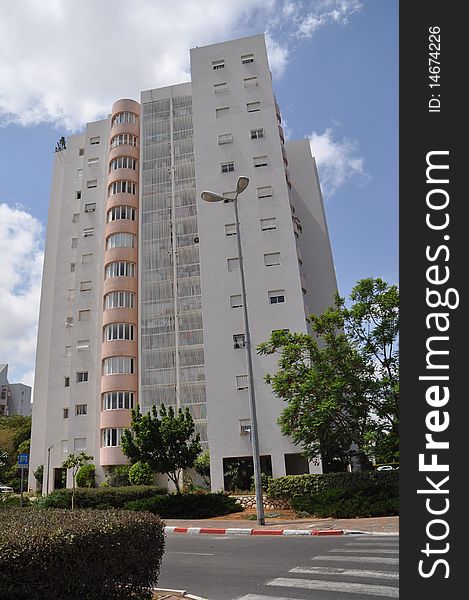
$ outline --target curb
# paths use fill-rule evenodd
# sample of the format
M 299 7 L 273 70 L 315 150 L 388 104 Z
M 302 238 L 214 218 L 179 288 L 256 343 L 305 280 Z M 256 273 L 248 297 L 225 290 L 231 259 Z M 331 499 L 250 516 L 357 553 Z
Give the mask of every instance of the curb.
M 332 536 L 345 535 L 351 533 L 366 533 L 364 532 L 351 532 L 344 530 L 336 530 L 332 529 L 324 530 L 303 530 L 297 529 L 293 530 L 283 529 L 279 530 L 240 528 L 228 528 L 224 529 L 220 528 L 186 527 L 165 526 L 164 530 L 166 534 L 170 533 L 196 535 L 200 534 L 223 535 L 228 535 L 279 536 L 283 535 L 298 536 L 304 535 L 311 536 Z
M 180 590 L 165 588 L 153 588 L 152 591 L 154 592 L 158 592 L 183 598 L 187 598 L 191 600 L 207 600 L 202 597 L 187 593 L 187 590 Z

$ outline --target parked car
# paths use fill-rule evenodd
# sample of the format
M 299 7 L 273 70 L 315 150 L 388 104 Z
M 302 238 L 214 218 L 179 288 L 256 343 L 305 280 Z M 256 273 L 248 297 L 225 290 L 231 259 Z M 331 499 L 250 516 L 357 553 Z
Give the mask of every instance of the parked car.
M 396 468 L 390 465 L 384 465 L 377 467 L 376 471 L 390 471 L 397 470 L 398 468 L 397 466 Z
M 13 491 L 14 491 L 12 487 L 4 485 L 5 484 L 0 483 L 0 492 L 3 493 L 13 493 Z

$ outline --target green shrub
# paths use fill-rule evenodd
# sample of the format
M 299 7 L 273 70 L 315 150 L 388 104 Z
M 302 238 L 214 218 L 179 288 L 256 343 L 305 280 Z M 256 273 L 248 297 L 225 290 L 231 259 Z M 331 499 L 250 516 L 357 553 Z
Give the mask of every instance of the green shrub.
M 123 508 L 127 502 L 148 498 L 168 493 L 164 489 L 154 486 L 128 486 L 120 488 L 111 487 L 97 488 L 75 488 L 75 508 L 95 508 L 99 509 L 116 508 Z M 43 508 L 69 508 L 71 504 L 72 489 L 61 489 L 52 491 L 48 496 L 38 500 L 37 505 Z
M 348 473 L 348 472 L 317 474 L 293 475 L 277 478 L 270 478 L 268 484 L 267 495 L 271 498 L 293 499 L 294 497 L 303 496 L 314 495 L 331 488 L 337 489 L 358 488 L 370 485 L 380 488 L 385 486 L 393 491 L 393 494 L 398 495 L 399 475 L 397 471 L 363 471 Z
M 12 494 L 4 494 L 6 493 L 0 495 L 0 509 L 4 508 L 3 509 L 15 507 L 19 507 L 20 503 L 20 495 Z M 29 498 L 25 495 L 23 495 L 23 507 L 29 506 L 30 502 Z
M 150 600 L 152 595 L 151 589 L 157 582 L 164 546 L 164 532 L 162 522 L 155 516 L 147 513 L 135 514 L 125 511 L 69 511 L 65 510 L 45 511 L 11 509 L 3 513 L 0 522 L 0 587 L 2 600 L 47 600 L 51 598 L 73 600 L 101 600 L 108 598 L 119 600 Z
M 345 488 L 329 488 L 317 494 L 293 497 L 291 501 L 294 509 L 297 513 L 308 513 L 320 518 L 327 517 L 343 518 L 366 517 L 399 515 L 399 498 L 392 486 L 384 485 L 380 487 L 372 484 Z
M 130 467 L 129 472 L 129 478 L 131 485 L 137 486 L 138 485 L 152 485 L 154 476 L 153 472 L 151 468 L 148 464 L 139 461 Z
M 131 465 L 125 464 L 127 465 L 119 465 L 112 467 L 107 478 L 107 483 L 112 487 L 119 487 L 130 486 L 129 473 Z
M 87 464 L 80 467 L 76 475 L 76 485 L 79 487 L 94 488 L 96 485 L 96 470 L 94 464 Z
M 222 493 L 205 493 L 201 494 L 174 494 L 162 496 L 158 496 L 144 500 L 129 502 L 125 505 L 126 509 L 138 511 L 147 511 L 157 514 L 163 518 L 170 518 L 191 519 L 206 518 L 228 514 L 242 511 L 243 507 L 234 499 Z

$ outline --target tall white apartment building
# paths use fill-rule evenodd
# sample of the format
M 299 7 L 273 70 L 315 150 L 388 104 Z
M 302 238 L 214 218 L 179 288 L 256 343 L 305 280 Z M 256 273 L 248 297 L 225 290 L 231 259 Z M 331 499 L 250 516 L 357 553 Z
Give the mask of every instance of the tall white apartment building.
M 66 148 L 56 153 L 46 245 L 37 352 L 30 473 L 40 464 L 49 465 L 49 490 L 61 485 L 61 464 L 68 453 L 84 450 L 93 456 L 100 480 L 112 466 L 127 462 L 120 448 L 121 431 L 130 424 L 130 410 L 139 404 L 143 413 L 160 404 L 189 408 L 203 443 L 210 450 L 212 490 L 224 488 L 224 472 L 231 459 L 252 457 L 238 255 L 232 198 L 239 175 L 250 177 L 249 186 L 238 200 L 252 346 L 268 339 L 273 330 L 307 331 L 306 315 L 321 312 L 331 304 L 337 287 L 317 172 L 307 140 L 285 142 L 279 109 L 273 91 L 263 34 L 191 50 L 191 82 L 142 92 L 141 101 L 117 100 L 108 119 L 86 125 L 84 133 L 68 138 Z M 284 406 L 263 381 L 265 374 L 276 370 L 276 357 L 254 355 L 254 377 L 262 470 L 275 476 L 320 470 L 322 466 L 307 463 L 289 439 L 283 436 L 276 422 Z M 206 189 L 225 195 L 225 203 L 207 204 L 199 196 Z

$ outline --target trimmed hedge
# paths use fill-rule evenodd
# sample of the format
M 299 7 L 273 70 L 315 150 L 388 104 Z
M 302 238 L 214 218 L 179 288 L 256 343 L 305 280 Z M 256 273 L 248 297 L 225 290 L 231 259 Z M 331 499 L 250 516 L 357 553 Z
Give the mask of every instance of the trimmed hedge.
M 167 494 L 167 490 L 154 486 L 124 486 L 126 487 L 80 488 L 75 488 L 74 504 L 75 508 L 93 508 L 98 509 L 123 508 L 127 502 L 141 500 L 159 495 Z M 61 489 L 52 491 L 48 496 L 38 500 L 37 506 L 44 508 L 71 508 L 71 503 L 72 489 Z
M 370 485 L 379 488 L 385 486 L 393 491 L 393 495 L 398 496 L 399 474 L 397 471 L 363 471 L 359 472 L 353 472 L 317 474 L 295 475 L 269 479 L 267 494 L 270 498 L 292 499 L 299 496 L 306 496 L 315 495 L 330 489 L 343 489 L 368 487 Z
M 8 494 L 4 493 L 0 495 L 0 509 L 4 509 L 16 507 L 20 507 L 20 495 L 14 494 Z M 26 507 L 30 505 L 30 501 L 28 496 L 23 495 L 23 507 Z
M 158 515 L 163 518 L 170 518 L 191 519 L 206 518 L 228 514 L 235 512 L 240 512 L 244 509 L 236 500 L 222 493 L 205 493 L 203 494 L 174 494 L 163 496 L 157 496 L 144 500 L 129 502 L 125 505 L 125 509 L 137 511 L 148 511 Z
M 11 509 L 3 512 L 0 522 L 0 587 L 2 600 L 48 600 L 52 598 L 72 600 L 101 600 L 108 598 L 119 600 L 148 600 L 152 598 L 151 588 L 156 585 L 164 549 L 164 532 L 163 525 L 159 518 L 148 513 L 134 514 L 126 511 L 52 510 Z

